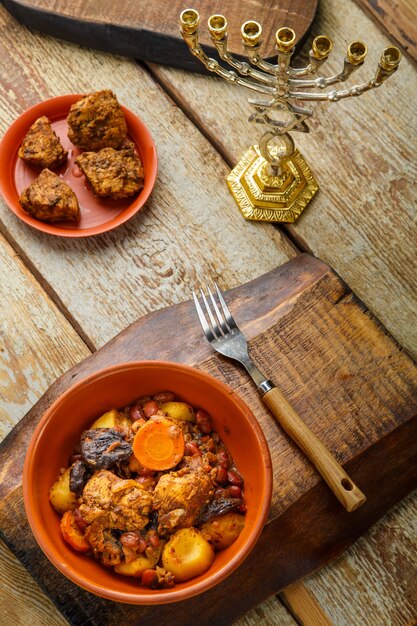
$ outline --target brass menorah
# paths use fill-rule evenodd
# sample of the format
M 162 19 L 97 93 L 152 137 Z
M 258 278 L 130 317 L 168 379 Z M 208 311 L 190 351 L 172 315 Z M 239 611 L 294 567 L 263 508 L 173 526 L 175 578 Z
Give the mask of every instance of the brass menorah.
M 246 219 L 267 221 L 294 222 L 318 190 L 319 186 L 311 170 L 294 144 L 290 132 L 310 132 L 305 120 L 313 114 L 313 110 L 299 105 L 300 101 L 335 101 L 353 96 L 359 96 L 369 90 L 379 86 L 397 70 L 401 57 L 400 51 L 394 46 L 387 47 L 381 55 L 375 76 L 367 82 L 345 89 L 333 89 L 326 91 L 303 91 L 311 89 L 323 90 L 328 87 L 347 80 L 351 74 L 363 65 L 367 52 L 367 46 L 360 41 L 353 41 L 348 47 L 342 71 L 330 77 L 308 77 L 317 73 L 328 57 L 333 47 L 332 39 L 322 35 L 314 38 L 310 52 L 308 65 L 302 68 L 293 68 L 290 64 L 296 36 L 294 30 L 285 26 L 276 32 L 277 64 L 265 61 L 260 54 L 262 27 L 255 21 L 246 21 L 241 28 L 242 42 L 250 64 L 235 58 L 227 48 L 227 21 L 223 15 L 212 15 L 208 21 L 208 31 L 221 60 L 231 66 L 232 70 L 225 69 L 218 61 L 206 55 L 198 41 L 199 13 L 192 9 L 186 9 L 180 16 L 181 33 L 190 50 L 208 69 L 228 81 L 265 95 L 265 99 L 248 99 L 255 109 L 248 121 L 265 125 L 267 129 L 260 139 L 259 144 L 249 148 L 227 178 L 229 188 L 240 210 Z

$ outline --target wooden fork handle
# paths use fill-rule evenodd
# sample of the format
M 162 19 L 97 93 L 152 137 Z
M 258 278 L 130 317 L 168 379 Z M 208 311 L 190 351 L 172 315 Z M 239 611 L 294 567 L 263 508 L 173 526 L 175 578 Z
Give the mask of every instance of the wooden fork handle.
M 330 488 L 348 512 L 354 511 L 366 501 L 366 497 L 354 483 L 338 462 L 321 442 L 304 423 L 292 406 L 278 388 L 274 387 L 263 395 L 263 400 L 269 408 L 278 422 L 295 443 L 300 447 L 322 476 Z

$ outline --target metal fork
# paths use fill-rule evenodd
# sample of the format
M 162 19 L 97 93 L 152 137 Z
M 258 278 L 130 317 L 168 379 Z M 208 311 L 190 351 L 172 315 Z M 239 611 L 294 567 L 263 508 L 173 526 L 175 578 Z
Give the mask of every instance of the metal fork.
M 216 283 L 215 290 L 218 300 L 218 304 L 210 288 L 206 287 L 208 298 L 201 288 L 202 307 L 195 292 L 193 292 L 194 303 L 202 328 L 207 339 L 214 349 L 221 354 L 242 364 L 254 382 L 260 395 L 273 414 L 277 421 L 291 438 L 302 450 L 314 465 L 338 499 L 349 512 L 355 510 L 366 501 L 366 497 L 354 483 L 336 460 L 322 443 L 305 424 L 292 406 L 278 388 L 262 374 L 249 357 L 247 340 L 238 327 Z

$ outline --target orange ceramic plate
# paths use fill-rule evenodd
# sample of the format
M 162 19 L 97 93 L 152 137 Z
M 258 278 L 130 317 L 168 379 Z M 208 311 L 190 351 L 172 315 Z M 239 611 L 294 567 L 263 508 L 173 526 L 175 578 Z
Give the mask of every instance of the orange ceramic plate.
M 7 130 L 0 145 L 0 190 L 6 202 L 14 213 L 22 220 L 34 228 L 47 233 L 65 237 L 82 237 L 100 234 L 115 228 L 129 219 L 145 204 L 154 186 L 157 169 L 157 158 L 155 146 L 149 131 L 140 119 L 126 108 L 122 107 L 126 118 L 129 138 L 134 142 L 142 160 L 144 169 L 144 188 L 134 197 L 121 200 L 102 199 L 96 198 L 86 186 L 85 179 L 74 162 L 81 151 L 68 140 L 66 119 L 71 105 L 81 98 L 82 94 L 72 94 L 53 98 L 35 105 L 22 114 Z M 67 182 L 76 194 L 80 205 L 81 217 L 80 222 L 59 222 L 51 224 L 34 219 L 22 209 L 19 203 L 20 194 L 39 174 L 42 169 L 25 164 L 18 156 L 18 149 L 28 130 L 35 120 L 45 114 L 51 121 L 53 129 L 59 137 L 64 147 L 68 152 L 68 163 L 55 171 L 63 180 Z

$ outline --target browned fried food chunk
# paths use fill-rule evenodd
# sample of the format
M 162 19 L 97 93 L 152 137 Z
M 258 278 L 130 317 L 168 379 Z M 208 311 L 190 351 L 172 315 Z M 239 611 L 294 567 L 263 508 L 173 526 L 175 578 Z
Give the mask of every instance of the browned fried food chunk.
M 95 151 L 107 147 L 118 148 L 127 136 L 127 127 L 124 113 L 114 93 L 110 90 L 103 90 L 86 96 L 72 105 L 66 121 L 69 127 L 68 136 L 72 143 L 82 149 Z
M 46 116 L 42 116 L 33 123 L 19 148 L 18 155 L 24 161 L 43 168 L 49 168 L 54 169 L 64 164 L 67 159 L 68 153 L 61 144 L 59 139 L 51 127 L 51 122 Z
M 108 197 L 116 199 L 128 197 L 133 195 L 140 191 L 143 187 L 144 181 L 144 174 L 141 160 L 132 147 L 128 147 L 118 151 L 111 148 L 105 148 L 97 152 L 86 152 L 77 157 L 76 163 L 82 171 L 91 187 L 94 194 L 99 197 Z
M 155 489 L 154 494 L 153 506 L 158 512 L 159 527 L 158 531 L 162 534 L 178 529 L 192 526 L 203 509 L 213 497 L 213 485 L 208 475 L 203 471 L 180 472 L 164 474 L 160 479 Z
M 133 480 L 120 478 L 108 470 L 100 470 L 95 472 L 84 487 L 80 509 L 83 518 L 89 524 L 94 524 L 96 529 L 100 526 L 104 528 L 131 531 L 144 529 L 149 520 L 149 513 L 152 502 L 152 496 L 140 484 Z
M 44 169 L 34 182 L 21 193 L 19 201 L 23 209 L 33 217 L 42 221 L 49 222 L 54 222 L 67 220 L 74 221 L 80 219 L 80 212 L 77 197 L 71 188 L 54 173 L 47 169 Z

